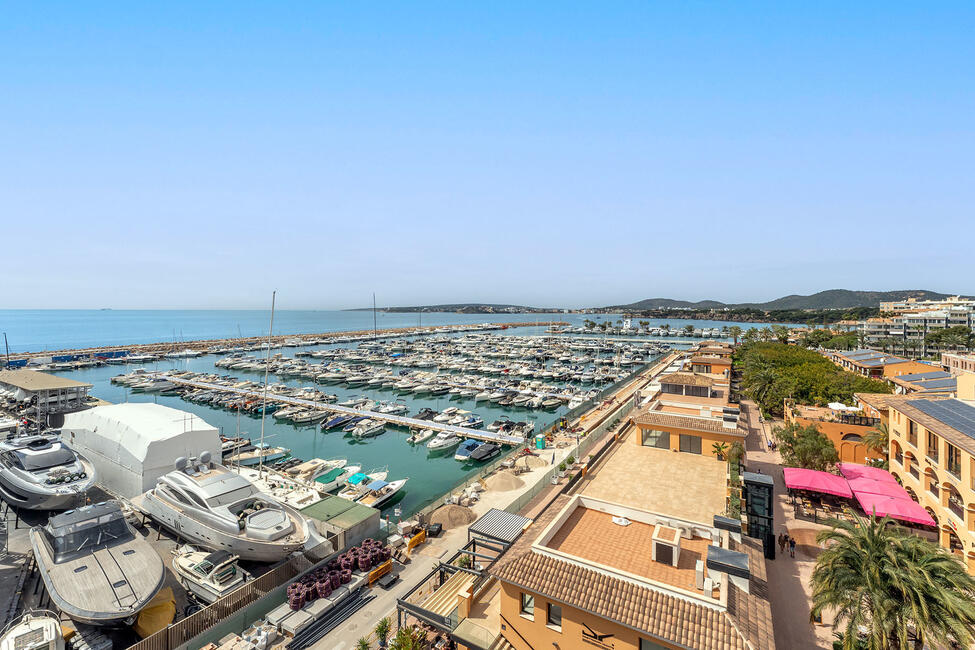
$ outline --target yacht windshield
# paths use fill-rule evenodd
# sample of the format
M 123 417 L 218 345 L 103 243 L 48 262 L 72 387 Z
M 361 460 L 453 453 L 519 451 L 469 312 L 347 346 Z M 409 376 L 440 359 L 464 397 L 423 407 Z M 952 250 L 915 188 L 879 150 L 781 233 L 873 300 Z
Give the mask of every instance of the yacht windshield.
M 12 455 L 15 463 L 21 468 L 27 471 L 35 471 L 49 469 L 54 467 L 66 465 L 74 462 L 75 458 L 74 454 L 69 450 L 63 447 L 47 449 L 42 452 L 30 452 L 19 450 L 13 450 Z
M 108 516 L 58 528 L 52 540 L 56 562 L 77 555 L 80 551 L 89 552 L 103 546 L 110 546 L 133 538 L 134 536 L 121 516 Z
M 207 499 L 210 506 L 220 506 L 227 505 L 254 495 L 254 490 L 252 486 L 248 484 L 247 486 L 212 496 Z

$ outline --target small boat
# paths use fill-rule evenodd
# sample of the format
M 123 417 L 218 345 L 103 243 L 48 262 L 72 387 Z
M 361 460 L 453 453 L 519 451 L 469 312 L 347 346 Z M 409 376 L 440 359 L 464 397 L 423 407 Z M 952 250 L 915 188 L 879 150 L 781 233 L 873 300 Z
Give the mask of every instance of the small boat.
M 67 511 L 51 518 L 46 526 L 36 526 L 30 529 L 29 535 L 35 559 L 48 593 L 58 609 L 76 621 L 93 625 L 131 624 L 140 610 L 147 605 L 163 586 L 166 571 L 161 559 L 149 542 L 132 530 L 117 502 L 109 501 Z
M 356 416 L 349 420 L 347 424 L 342 428 L 343 432 L 348 434 L 353 432 L 358 425 L 362 422 L 368 419 L 366 416 Z
M 314 481 L 319 477 L 334 469 L 344 467 L 347 463 L 346 459 L 324 460 L 319 458 L 315 458 L 310 460 L 301 462 L 285 470 L 286 475 L 301 481 Z
M 237 464 L 246 466 L 251 465 L 256 465 L 262 462 L 266 464 L 272 461 L 286 457 L 290 453 L 290 449 L 279 447 L 272 447 L 266 444 L 256 444 L 254 449 L 250 451 L 240 452 L 233 455 L 228 459 L 232 464 Z
M 393 498 L 405 485 L 408 479 L 402 479 L 388 483 L 383 480 L 376 480 L 366 486 L 364 495 L 360 496 L 357 500 L 358 503 L 379 509 Z
M 489 442 L 481 443 L 469 456 L 469 460 L 476 462 L 484 462 L 498 455 L 501 451 L 500 445 Z
M 45 610 L 34 610 L 26 613 L 6 626 L 0 634 L 0 650 L 64 650 L 65 644 L 61 629 L 60 618 L 53 612 Z
M 474 440 L 468 440 L 461 444 L 454 455 L 454 459 L 463 462 L 468 460 L 473 452 L 485 443 Z
M 315 482 L 322 484 L 322 489 L 328 492 L 336 489 L 341 485 L 343 485 L 350 476 L 360 472 L 361 467 L 357 465 L 346 465 L 345 467 L 335 468 L 316 478 Z
M 456 407 L 449 407 L 444 409 L 441 413 L 433 418 L 433 422 L 444 423 L 449 422 L 455 415 L 459 409 Z
M 359 472 L 349 477 L 346 481 L 346 487 L 338 493 L 339 497 L 349 500 L 354 501 L 364 494 L 367 486 L 374 481 L 384 481 L 388 475 L 388 471 L 384 469 L 379 470 L 374 470 L 368 473 Z
M 444 452 L 457 446 L 462 442 L 461 438 L 449 432 L 440 432 L 434 439 L 427 443 L 427 449 L 433 452 Z
M 191 593 L 203 602 L 209 604 L 226 595 L 243 585 L 250 576 L 237 565 L 238 557 L 224 550 L 210 552 L 198 550 L 191 547 L 185 547 L 173 557 L 172 567 L 180 583 Z
M 322 422 L 321 426 L 322 430 L 328 430 L 344 426 L 350 422 L 356 416 L 347 414 L 339 414 L 332 418 Z
M 358 424 L 352 431 L 352 435 L 357 439 L 361 439 L 378 436 L 385 432 L 385 423 L 378 420 L 366 419 Z
M 432 429 L 424 429 L 414 432 L 408 439 L 409 444 L 421 444 L 435 435 L 435 431 Z
M 421 420 L 432 420 L 439 412 L 429 408 L 422 408 L 414 417 L 414 419 Z

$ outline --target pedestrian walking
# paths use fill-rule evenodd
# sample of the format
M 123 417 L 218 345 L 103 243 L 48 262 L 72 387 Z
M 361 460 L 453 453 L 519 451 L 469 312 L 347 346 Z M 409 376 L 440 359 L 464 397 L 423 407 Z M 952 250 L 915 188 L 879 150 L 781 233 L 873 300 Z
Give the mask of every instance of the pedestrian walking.
M 780 533 L 778 537 L 778 545 L 780 549 L 780 554 L 784 554 L 785 550 L 786 542 L 786 536 L 784 533 Z
M 795 556 L 796 541 L 794 538 L 790 538 L 789 541 L 790 557 L 794 558 Z

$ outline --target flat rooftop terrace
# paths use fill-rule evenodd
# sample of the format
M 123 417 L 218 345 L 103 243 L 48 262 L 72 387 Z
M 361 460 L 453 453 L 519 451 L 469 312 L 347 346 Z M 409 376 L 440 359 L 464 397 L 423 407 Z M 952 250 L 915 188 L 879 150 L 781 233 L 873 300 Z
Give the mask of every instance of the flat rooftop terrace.
M 681 453 L 637 445 L 632 437 L 640 434 L 634 430 L 626 440 L 616 446 L 598 466 L 581 493 L 588 496 L 653 512 L 660 512 L 691 521 L 710 522 L 714 515 L 725 512 L 727 464 L 709 456 Z
M 696 584 L 696 561 L 706 560 L 707 548 L 711 541 L 703 538 L 681 539 L 678 566 L 673 566 L 652 560 L 652 540 L 655 527 L 647 523 L 631 520 L 626 526 L 615 523 L 611 514 L 580 506 L 574 510 L 545 546 L 559 552 L 590 562 L 654 581 L 694 592 Z

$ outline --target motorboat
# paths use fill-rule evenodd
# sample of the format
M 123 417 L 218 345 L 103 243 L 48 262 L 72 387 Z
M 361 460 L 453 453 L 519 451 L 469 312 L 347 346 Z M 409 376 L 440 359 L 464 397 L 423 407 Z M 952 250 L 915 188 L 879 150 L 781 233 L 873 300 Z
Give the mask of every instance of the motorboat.
M 64 650 L 65 646 L 59 616 L 53 612 L 46 610 L 33 610 L 27 612 L 7 625 L 0 633 L 0 650 Z
M 132 499 L 133 506 L 151 517 L 161 525 L 191 543 L 215 550 L 227 550 L 246 560 L 269 562 L 278 561 L 303 548 L 309 537 L 308 521 L 295 509 L 280 503 L 257 489 L 247 478 L 211 460 L 207 452 L 203 452 L 198 459 L 181 457 L 176 460 L 175 469 L 159 478 L 154 488 Z
M 355 474 L 349 477 L 346 481 L 346 487 L 339 492 L 336 496 L 352 501 L 356 500 L 365 493 L 368 485 L 376 481 L 384 481 L 388 475 L 388 471 L 384 468 L 371 471 L 367 473 L 361 472 Z
M 266 444 L 267 443 L 254 445 L 254 449 L 235 453 L 228 458 L 231 463 L 244 466 L 263 464 L 284 458 L 290 454 L 290 449 L 279 447 L 273 447 Z
M 414 417 L 414 419 L 421 420 L 433 420 L 438 414 L 438 412 L 432 409 L 425 407 L 420 410 Z
M 436 432 L 432 429 L 427 428 L 416 431 L 408 438 L 408 442 L 415 445 L 423 443 L 435 435 Z
M 0 496 L 10 504 L 20 508 L 40 510 L 62 510 L 81 505 L 85 494 L 95 481 L 95 470 L 90 462 L 71 448 L 56 434 L 41 434 L 8 439 L 0 442 Z
M 316 478 L 315 482 L 322 484 L 322 489 L 328 492 L 337 489 L 340 485 L 344 485 L 348 477 L 360 472 L 361 467 L 357 465 L 347 465 L 340 468 L 335 468 Z
M 357 503 L 379 509 L 393 498 L 405 485 L 408 479 L 403 479 L 391 482 L 387 482 L 383 480 L 375 480 L 365 487 L 365 494 L 357 499 Z
M 357 424 L 352 431 L 352 435 L 357 439 L 361 439 L 378 436 L 385 432 L 385 423 L 379 420 L 365 419 Z
M 311 408 L 290 416 L 292 421 L 297 424 L 307 424 L 316 423 L 324 420 L 329 416 L 329 412 L 324 410 Z
M 456 415 L 459 410 L 457 407 L 449 407 L 444 409 L 441 413 L 433 418 L 433 422 L 443 423 L 447 423 Z
M 341 459 L 327 460 L 316 458 L 310 460 L 302 462 L 286 470 L 285 473 L 290 477 L 304 481 L 313 481 L 332 470 L 338 468 L 346 467 L 347 459 Z
M 192 547 L 183 547 L 176 552 L 172 562 L 172 568 L 179 581 L 188 592 L 205 603 L 210 604 L 240 587 L 250 578 L 249 574 L 238 567 L 238 556 L 224 550 L 212 551 L 199 550 Z
M 162 587 L 165 579 L 165 569 L 161 558 L 146 539 L 134 532 L 117 502 L 108 501 L 67 511 L 50 518 L 48 525 L 32 527 L 29 534 L 34 557 L 49 596 L 58 609 L 76 621 L 93 625 L 131 624 L 140 610 L 147 605 Z
M 496 456 L 501 452 L 501 446 L 497 444 L 489 442 L 484 442 L 471 452 L 469 456 L 469 461 L 480 462 L 486 461 Z
M 455 447 L 461 443 L 462 439 L 454 434 L 449 432 L 440 432 L 434 439 L 427 443 L 427 449 L 432 452 L 445 452 Z
M 458 447 L 453 459 L 464 462 L 468 460 L 473 452 L 485 443 L 474 440 L 467 440 Z
M 357 416 L 346 414 L 339 414 L 322 422 L 321 426 L 322 430 L 328 430 L 344 426 Z

